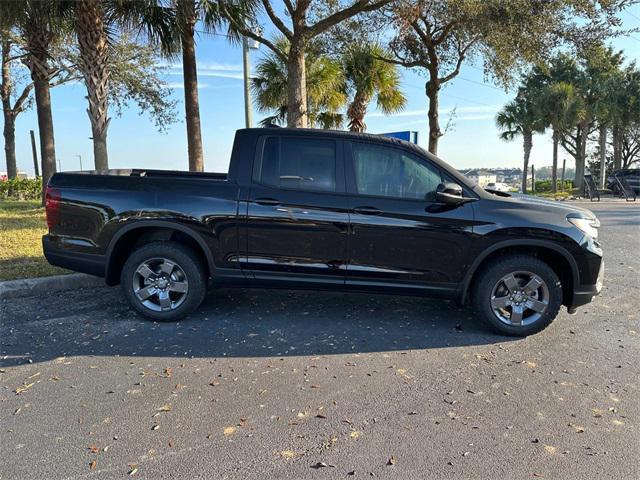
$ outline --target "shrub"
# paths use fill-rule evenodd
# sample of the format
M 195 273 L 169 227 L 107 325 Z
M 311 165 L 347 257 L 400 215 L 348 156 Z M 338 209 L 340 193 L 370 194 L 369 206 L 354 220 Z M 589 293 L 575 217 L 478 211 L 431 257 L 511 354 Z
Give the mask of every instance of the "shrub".
M 3 200 L 7 199 L 18 200 L 40 200 L 42 192 L 42 179 L 40 178 L 31 179 L 25 178 L 15 178 L 15 179 L 0 181 L 0 199 Z
M 535 180 L 535 189 L 536 193 L 552 192 L 551 191 L 552 182 L 551 178 L 546 180 Z M 573 180 L 565 180 L 564 184 L 564 188 L 562 188 L 562 184 L 561 180 L 557 180 L 557 191 L 571 191 L 573 187 Z

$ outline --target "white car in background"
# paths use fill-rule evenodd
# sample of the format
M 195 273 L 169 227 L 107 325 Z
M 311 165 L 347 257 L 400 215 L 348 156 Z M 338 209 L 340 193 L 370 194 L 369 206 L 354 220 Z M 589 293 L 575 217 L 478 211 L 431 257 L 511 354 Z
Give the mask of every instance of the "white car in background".
M 508 192 L 512 190 L 512 188 L 508 185 L 504 183 L 498 182 L 489 182 L 491 183 L 487 183 L 484 187 L 485 190 L 491 190 L 503 192 Z

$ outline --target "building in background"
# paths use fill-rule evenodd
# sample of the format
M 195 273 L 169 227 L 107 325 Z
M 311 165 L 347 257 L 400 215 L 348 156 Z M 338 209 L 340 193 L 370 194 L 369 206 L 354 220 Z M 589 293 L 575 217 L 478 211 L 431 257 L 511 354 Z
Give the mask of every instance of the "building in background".
M 8 175 L 6 171 L 0 171 L 0 181 L 4 181 L 8 180 Z M 18 172 L 17 173 L 17 178 L 21 179 L 25 179 L 29 177 L 28 176 L 26 172 L 20 171 Z
M 496 174 L 488 170 L 482 169 L 474 169 L 470 170 L 461 172 L 481 187 L 485 187 L 489 183 L 496 183 L 497 179 Z

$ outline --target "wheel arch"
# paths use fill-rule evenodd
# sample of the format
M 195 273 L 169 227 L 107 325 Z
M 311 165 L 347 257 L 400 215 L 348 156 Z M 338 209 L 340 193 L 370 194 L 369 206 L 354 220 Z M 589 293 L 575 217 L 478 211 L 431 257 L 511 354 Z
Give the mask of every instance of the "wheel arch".
M 495 258 L 511 254 L 526 254 L 535 256 L 549 265 L 559 277 L 563 288 L 563 305 L 570 305 L 573 297 L 574 286 L 579 285 L 579 273 L 578 266 L 574 258 L 565 248 L 550 241 L 538 240 L 508 240 L 493 245 L 482 252 L 473 262 L 467 272 L 462 282 L 459 294 L 460 301 L 463 305 L 467 302 L 474 280 L 486 265 Z
M 138 221 L 130 225 L 121 228 L 112 238 L 106 252 L 106 258 L 105 281 L 107 285 L 118 285 L 120 278 L 120 272 L 130 252 L 140 245 L 154 241 L 175 241 L 191 248 L 202 260 L 208 276 L 214 275 L 215 267 L 212 253 L 202 237 L 195 231 L 189 227 L 179 223 L 164 221 Z

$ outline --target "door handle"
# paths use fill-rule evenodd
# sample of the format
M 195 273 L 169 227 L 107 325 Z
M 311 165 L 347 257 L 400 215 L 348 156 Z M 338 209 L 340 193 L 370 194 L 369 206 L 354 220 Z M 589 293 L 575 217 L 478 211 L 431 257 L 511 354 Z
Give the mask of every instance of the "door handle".
M 364 206 L 360 206 L 362 207 L 358 207 L 354 208 L 354 212 L 359 214 L 366 215 L 378 215 L 382 212 L 380 210 L 374 207 Z
M 272 198 L 257 198 L 259 199 L 255 199 L 255 203 L 260 204 L 258 205 L 272 206 L 276 206 L 280 204 L 281 203 L 277 200 Z

